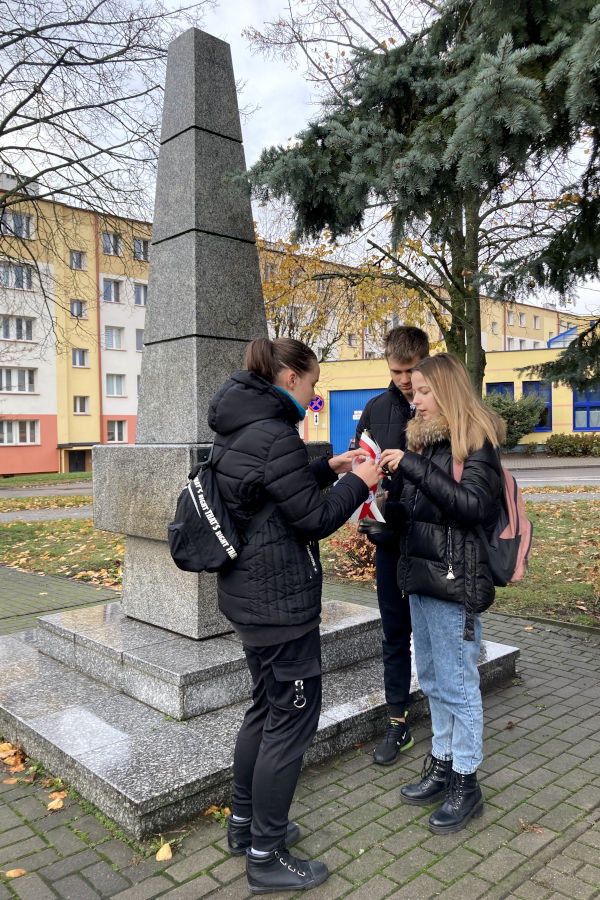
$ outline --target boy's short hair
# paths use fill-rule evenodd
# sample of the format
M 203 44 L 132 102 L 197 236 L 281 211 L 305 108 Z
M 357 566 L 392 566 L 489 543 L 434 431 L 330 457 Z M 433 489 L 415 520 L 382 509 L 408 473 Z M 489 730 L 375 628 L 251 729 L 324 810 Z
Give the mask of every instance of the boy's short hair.
M 393 358 L 402 363 L 409 362 L 416 357 L 423 359 L 429 355 L 429 340 L 427 335 L 422 329 L 412 326 L 397 326 L 389 331 L 384 338 L 384 353 L 386 360 Z

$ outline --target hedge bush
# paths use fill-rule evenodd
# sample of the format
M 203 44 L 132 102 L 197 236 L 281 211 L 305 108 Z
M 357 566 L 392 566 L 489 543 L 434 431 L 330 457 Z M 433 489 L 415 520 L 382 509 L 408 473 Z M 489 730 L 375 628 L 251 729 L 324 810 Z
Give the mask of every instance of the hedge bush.
M 544 409 L 544 404 L 534 393 L 515 400 L 511 397 L 503 395 L 489 395 L 484 398 L 484 403 L 502 417 L 506 423 L 507 432 L 506 439 L 503 445 L 503 449 L 509 450 L 516 446 L 522 437 L 533 432 L 535 426 L 539 423 L 541 415 Z
M 565 457 L 578 457 L 585 456 L 600 457 L 600 433 L 588 433 L 584 434 L 554 434 L 549 436 L 545 444 L 545 448 L 547 453 L 554 456 Z

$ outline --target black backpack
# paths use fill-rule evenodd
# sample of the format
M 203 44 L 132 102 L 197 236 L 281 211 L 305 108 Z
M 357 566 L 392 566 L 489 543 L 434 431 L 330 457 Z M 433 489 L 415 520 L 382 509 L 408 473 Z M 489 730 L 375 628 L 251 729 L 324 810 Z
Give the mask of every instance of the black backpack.
M 236 560 L 241 548 L 269 517 L 277 504 L 270 500 L 251 520 L 244 532 L 238 530 L 221 496 L 212 464 L 212 446 L 208 458 L 198 464 L 188 476 L 189 482 L 179 496 L 174 519 L 168 526 L 168 541 L 172 559 L 181 570 L 195 572 L 217 572 Z

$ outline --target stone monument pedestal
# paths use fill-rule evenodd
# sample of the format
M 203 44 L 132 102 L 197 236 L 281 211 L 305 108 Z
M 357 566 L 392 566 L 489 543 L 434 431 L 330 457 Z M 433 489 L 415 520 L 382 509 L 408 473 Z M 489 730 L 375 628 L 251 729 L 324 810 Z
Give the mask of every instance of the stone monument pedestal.
M 233 635 L 198 642 L 125 617 L 117 602 L 40 617 L 38 630 L 0 637 L 0 726 L 4 738 L 18 744 L 135 837 L 175 827 L 202 813 L 210 804 L 229 802 L 234 741 L 249 699 L 250 684 L 240 643 Z M 324 667 L 323 706 L 316 738 L 306 754 L 304 764 L 313 764 L 381 735 L 386 721 L 379 613 L 374 609 L 333 599 L 325 600 L 322 630 Z M 483 641 L 479 667 L 483 690 L 514 676 L 518 649 Z M 427 713 L 427 704 L 413 671 L 410 717 L 411 724 Z M 324 596 L 336 596 L 335 586 L 325 585 Z

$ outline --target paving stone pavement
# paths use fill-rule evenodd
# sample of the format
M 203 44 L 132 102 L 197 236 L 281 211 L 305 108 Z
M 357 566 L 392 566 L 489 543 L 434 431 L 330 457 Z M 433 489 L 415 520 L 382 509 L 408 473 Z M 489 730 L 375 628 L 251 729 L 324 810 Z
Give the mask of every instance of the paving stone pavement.
M 428 721 L 414 723 L 415 746 L 390 767 L 375 767 L 371 761 L 372 743 L 302 772 L 292 811 L 303 832 L 296 852 L 325 860 L 331 871 L 329 879 L 309 895 L 316 900 L 381 900 L 388 897 L 416 900 L 439 897 L 449 900 L 565 900 L 588 900 L 600 896 L 600 681 L 600 634 L 488 613 L 484 617 L 485 637 L 521 647 L 518 678 L 485 694 L 485 759 L 479 773 L 486 802 L 484 815 L 457 835 L 435 836 L 427 828 L 428 809 L 402 805 L 399 794 L 401 783 L 417 779 L 431 740 Z M 149 900 L 158 896 L 178 900 L 240 900 L 249 896 L 241 860 L 227 855 L 225 830 L 206 816 L 181 831 L 163 836 L 181 842 L 171 861 L 157 862 L 149 844 L 136 844 L 95 814 L 83 800 L 66 797 L 63 809 L 51 813 L 47 808 L 49 791 L 38 777 L 33 784 L 0 784 L 0 899 L 61 900 Z M 375 593 L 351 586 L 326 586 L 327 595 L 373 604 Z M 90 586 L 71 583 L 82 603 L 90 602 Z M 51 597 L 56 579 L 38 579 L 34 586 L 47 585 Z M 27 874 L 10 880 L 3 873 L 21 867 Z M 5 572 L 0 572 L 0 592 L 8 590 Z M 14 591 L 21 574 L 8 570 Z

